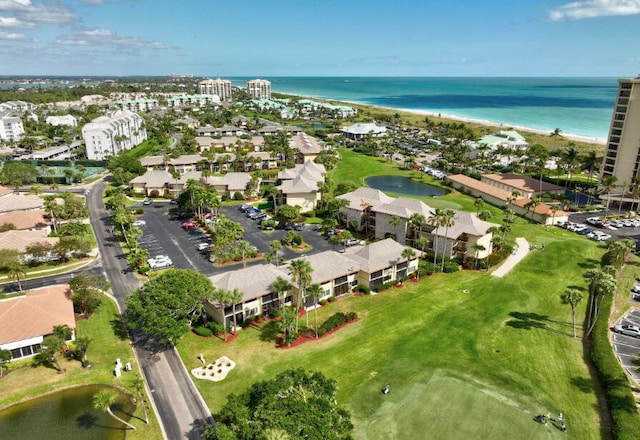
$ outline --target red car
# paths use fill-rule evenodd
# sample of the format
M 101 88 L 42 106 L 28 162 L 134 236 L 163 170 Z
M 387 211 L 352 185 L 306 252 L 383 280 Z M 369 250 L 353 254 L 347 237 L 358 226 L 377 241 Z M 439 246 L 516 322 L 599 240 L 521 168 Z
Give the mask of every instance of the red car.
M 182 228 L 187 229 L 196 228 L 197 226 L 197 224 L 195 222 L 191 221 L 186 221 L 182 223 Z

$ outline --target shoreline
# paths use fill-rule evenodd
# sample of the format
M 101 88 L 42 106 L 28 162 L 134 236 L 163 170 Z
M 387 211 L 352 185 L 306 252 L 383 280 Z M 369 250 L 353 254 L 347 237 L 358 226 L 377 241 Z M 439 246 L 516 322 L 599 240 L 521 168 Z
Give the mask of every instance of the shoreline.
M 488 127 L 495 127 L 501 129 L 512 129 L 542 135 L 550 135 L 552 130 L 548 131 L 525 126 L 523 125 L 517 125 L 487 120 L 464 117 L 432 111 L 391 107 L 347 100 L 341 100 L 329 98 L 307 95 L 300 95 L 292 93 L 280 92 L 273 91 L 275 93 L 309 99 L 309 98 L 333 102 L 356 105 L 380 109 L 410 113 L 416 115 L 422 115 L 462 122 L 472 123 Z M 562 132 L 560 136 L 563 138 L 574 141 L 588 143 L 602 146 L 606 145 L 607 139 Z

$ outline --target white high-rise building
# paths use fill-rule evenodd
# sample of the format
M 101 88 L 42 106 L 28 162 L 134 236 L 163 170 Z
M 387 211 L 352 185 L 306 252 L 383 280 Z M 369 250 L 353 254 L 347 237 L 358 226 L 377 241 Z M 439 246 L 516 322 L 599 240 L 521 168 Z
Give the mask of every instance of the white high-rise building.
M 632 184 L 640 175 L 640 75 L 634 79 L 618 79 L 619 85 L 611 123 L 606 152 L 601 171 L 601 180 L 614 175 L 617 179 L 617 185 Z
M 103 160 L 109 157 L 114 156 L 123 151 L 129 150 L 143 142 L 147 139 L 147 134 L 144 125 L 144 119 L 135 113 L 127 110 L 118 110 L 95 119 L 90 123 L 86 124 L 82 129 L 83 137 L 86 147 L 86 154 L 88 159 L 97 160 Z
M 20 117 L 14 116 L 5 115 L 5 116 L 0 115 L 0 140 L 8 140 L 19 141 L 24 133 L 24 127 Z
M 267 80 L 258 79 L 254 79 L 247 82 L 247 86 L 246 90 L 248 95 L 253 99 L 271 99 L 271 82 Z
M 215 79 L 210 79 L 204 80 L 199 83 L 199 94 L 216 95 L 219 97 L 221 101 L 230 101 L 232 96 L 231 93 L 231 81 L 219 78 Z

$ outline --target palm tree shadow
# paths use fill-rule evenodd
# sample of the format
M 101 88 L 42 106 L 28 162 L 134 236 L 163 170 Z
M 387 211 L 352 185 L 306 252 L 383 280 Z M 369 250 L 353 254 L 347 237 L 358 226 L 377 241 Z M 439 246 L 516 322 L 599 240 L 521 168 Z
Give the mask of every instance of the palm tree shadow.
M 110 325 L 115 336 L 120 340 L 128 340 L 129 337 L 124 323 L 120 315 L 114 314 L 112 319 L 109 322 Z
M 78 428 L 82 429 L 89 430 L 93 428 L 100 428 L 108 430 L 124 430 L 121 428 L 99 424 L 98 423 L 99 417 L 94 414 L 88 412 L 80 415 L 75 419 L 75 423 Z
M 602 265 L 600 261 L 595 259 L 590 258 L 582 261 L 578 263 L 578 266 L 583 269 L 593 269 L 598 268 Z
M 126 420 L 129 421 L 134 418 L 146 423 L 144 419 L 128 412 L 124 410 L 124 406 L 120 403 L 116 403 L 111 406 L 113 412 L 115 413 L 117 412 L 119 416 Z M 126 419 L 128 416 L 129 420 Z
M 594 393 L 594 384 L 589 378 L 583 377 L 573 377 L 570 381 L 571 385 L 572 385 L 579 390 L 584 393 Z
M 279 322 L 277 321 L 270 321 L 263 324 L 259 329 L 260 333 L 260 340 L 267 342 L 273 342 L 277 341 L 280 335 Z
M 545 330 L 567 336 L 572 336 L 572 333 L 560 331 L 549 326 L 547 322 L 557 323 L 558 324 L 565 325 L 567 323 L 550 320 L 547 315 L 541 315 L 530 312 L 519 312 L 513 311 L 508 314 L 515 319 L 507 321 L 506 324 L 511 327 L 524 330 L 539 329 Z

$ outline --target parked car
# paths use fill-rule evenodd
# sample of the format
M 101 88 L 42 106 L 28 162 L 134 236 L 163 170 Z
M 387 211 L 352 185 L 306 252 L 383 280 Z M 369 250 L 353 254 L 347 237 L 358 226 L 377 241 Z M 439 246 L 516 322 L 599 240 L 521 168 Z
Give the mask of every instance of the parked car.
M 147 261 L 151 269 L 159 269 L 172 266 L 173 264 L 171 259 L 167 256 L 165 256 L 161 255 L 153 258 L 148 259 Z
M 144 220 L 137 220 L 132 223 L 133 226 L 144 226 L 146 225 L 146 221 Z
M 204 242 L 206 243 L 199 243 L 196 247 L 198 251 L 204 251 L 210 247 L 210 243 Z
M 150 205 L 152 204 L 152 200 L 148 198 L 145 198 L 142 203 L 144 204 L 142 205 Z
M 349 247 L 359 245 L 361 242 L 361 240 L 353 238 L 352 239 L 348 239 L 345 243 L 346 246 Z
M 614 331 L 620 334 L 621 334 L 638 338 L 640 338 L 640 328 L 636 326 L 632 325 L 624 325 L 618 324 L 614 326 Z
M 304 228 L 304 224 L 302 223 L 298 223 L 294 224 L 294 229 L 297 231 L 302 231 Z
M 631 289 L 632 292 L 635 293 L 640 293 L 640 282 L 636 282 L 632 288 Z
M 197 226 L 197 224 L 195 222 L 191 221 L 186 221 L 182 223 L 182 228 L 187 229 L 196 228 Z

